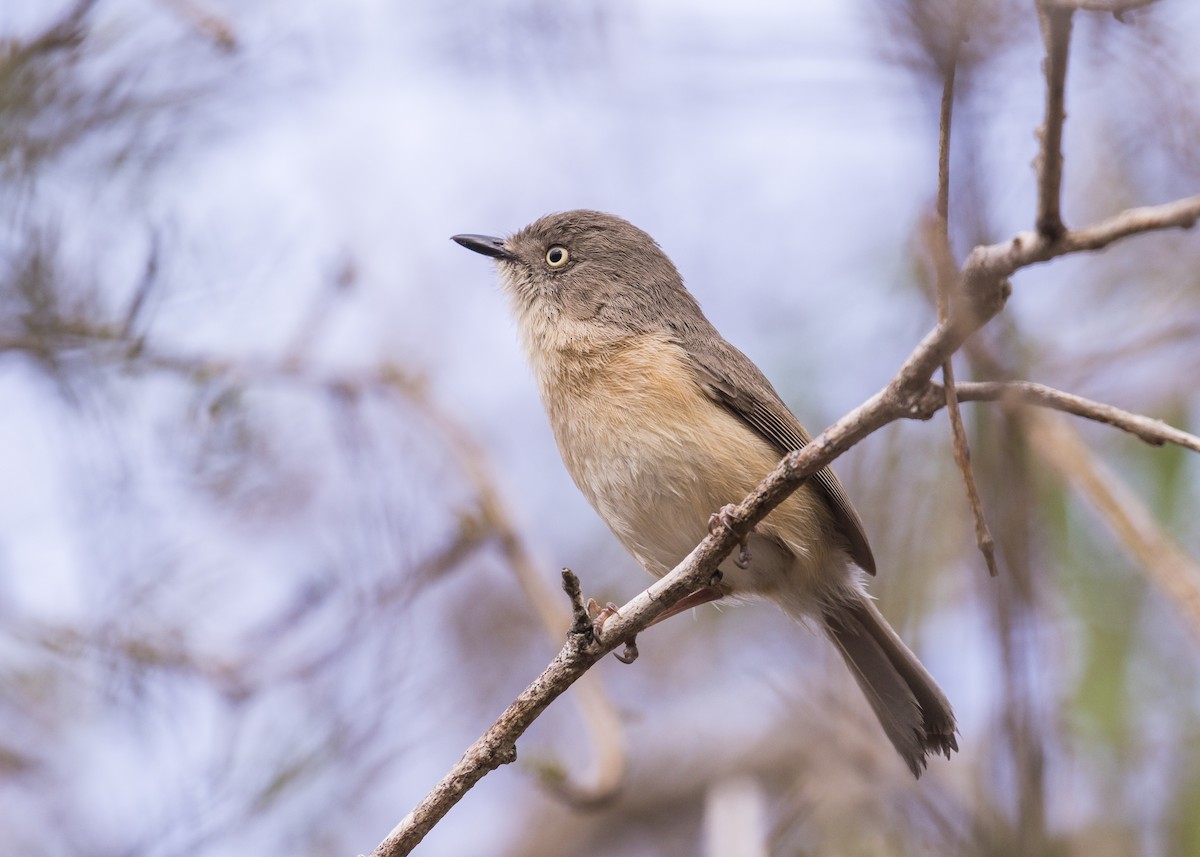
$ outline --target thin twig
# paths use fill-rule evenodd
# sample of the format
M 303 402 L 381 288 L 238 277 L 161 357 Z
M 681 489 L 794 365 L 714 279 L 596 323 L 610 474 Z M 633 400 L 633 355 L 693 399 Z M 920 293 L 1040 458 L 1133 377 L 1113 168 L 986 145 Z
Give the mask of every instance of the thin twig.
M 1156 521 L 1148 508 L 1121 479 L 1094 456 L 1075 430 L 1061 418 L 1030 411 L 1023 419 L 1032 445 L 1046 464 L 1056 470 L 1089 499 L 1117 539 L 1148 577 L 1180 608 L 1194 633 L 1200 636 L 1200 567 Z
M 977 402 L 1010 401 L 1031 404 L 1072 414 L 1119 428 L 1152 445 L 1160 446 L 1166 443 L 1172 443 L 1200 453 L 1200 438 L 1155 419 L 1039 384 L 1025 381 L 979 382 L 958 384 L 956 391 L 958 402 Z
M 940 105 L 938 159 L 935 245 L 934 249 L 937 295 L 938 321 L 945 321 L 950 311 L 949 299 L 957 272 L 949 239 L 950 150 L 955 81 L 962 27 L 956 25 L 949 58 L 947 62 Z
M 987 523 L 982 506 L 982 502 L 971 461 L 971 454 L 957 398 L 952 363 L 948 360 L 943 367 L 943 379 L 945 386 L 945 400 L 952 430 L 954 458 L 962 476 L 973 518 L 977 548 L 984 558 L 989 576 L 996 577 L 999 573 L 994 540 Z
M 956 285 L 957 271 L 949 238 L 950 149 L 956 71 L 960 46 L 964 35 L 961 16 L 955 26 L 946 67 L 940 105 L 937 212 L 935 233 L 933 239 L 937 289 L 937 305 L 939 322 L 944 322 L 950 313 L 950 296 Z M 971 460 L 970 447 L 955 393 L 955 375 L 952 354 L 942 365 L 942 375 L 945 388 L 947 410 L 951 428 L 954 459 L 961 473 L 973 519 L 977 546 L 983 556 L 990 576 L 998 576 L 994 540 L 987 523 Z
M 1039 17 L 1046 49 L 1044 68 L 1046 80 L 1045 118 L 1040 130 L 1041 146 L 1037 161 L 1038 191 L 1036 226 L 1038 233 L 1051 240 L 1058 238 L 1065 230 L 1061 214 L 1061 191 L 1063 172 L 1062 137 L 1065 114 L 1065 86 L 1073 8 L 1041 1 L 1039 5 Z

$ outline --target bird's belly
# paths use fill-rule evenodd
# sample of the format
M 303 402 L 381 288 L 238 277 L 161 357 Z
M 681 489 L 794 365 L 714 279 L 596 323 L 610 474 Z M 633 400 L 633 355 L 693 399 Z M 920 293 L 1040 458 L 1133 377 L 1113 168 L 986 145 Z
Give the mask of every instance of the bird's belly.
M 727 454 L 713 454 L 711 448 L 659 442 L 650 456 L 645 449 L 629 449 L 625 455 L 594 456 L 584 466 L 579 484 L 596 510 L 630 553 L 651 573 L 661 577 L 683 560 L 708 532 L 712 516 L 727 504 L 740 502 L 776 463 L 769 453 L 762 454 L 758 467 L 746 466 L 743 458 L 735 465 Z M 787 591 L 806 603 L 833 580 L 818 510 L 822 508 L 804 487 L 757 527 L 749 539 L 745 556 L 739 548 L 721 564 L 722 586 L 728 594 L 776 596 Z M 835 570 L 844 567 L 843 562 L 834 564 Z
M 579 483 L 592 505 L 622 543 L 651 573 L 661 577 L 687 555 L 705 536 L 710 516 L 725 504 L 740 500 L 731 493 L 722 494 L 716 486 L 698 477 L 698 462 L 679 449 L 677 455 L 668 453 L 660 445 L 654 457 L 648 458 L 643 450 L 628 450 L 626 455 L 592 455 L 584 462 Z
M 676 566 L 707 534 L 710 517 L 726 504 L 740 502 L 777 463 L 780 453 L 731 412 L 708 397 L 698 383 L 680 348 L 668 340 L 644 337 L 610 353 L 604 361 L 572 359 L 565 355 L 537 367 L 541 391 L 563 460 L 574 481 L 620 541 L 650 573 L 661 576 Z M 750 540 L 750 567 L 742 570 L 731 558 L 721 565 L 726 590 L 777 598 L 784 592 L 804 603 L 844 572 L 845 560 L 836 554 L 832 515 L 811 486 L 803 486 L 759 524 Z
M 707 534 L 711 516 L 727 504 L 740 502 L 777 463 L 779 455 L 761 438 L 726 410 L 699 395 L 681 420 L 679 411 L 609 406 L 603 418 L 594 413 L 601 404 L 594 399 L 572 410 L 573 418 L 554 426 L 565 464 L 581 491 L 620 541 L 649 572 L 660 577 L 677 565 Z M 724 586 L 733 593 L 769 595 L 780 589 L 811 588 L 818 584 L 823 557 L 823 507 L 807 487 L 799 490 L 759 526 L 749 542 L 749 568 L 735 564 L 738 551 L 721 565 Z

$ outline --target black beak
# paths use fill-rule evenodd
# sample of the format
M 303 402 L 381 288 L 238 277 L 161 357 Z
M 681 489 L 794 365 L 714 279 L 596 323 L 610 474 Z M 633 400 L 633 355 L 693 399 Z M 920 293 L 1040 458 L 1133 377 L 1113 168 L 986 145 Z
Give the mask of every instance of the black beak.
M 513 254 L 505 248 L 503 239 L 491 236 L 474 234 L 461 234 L 452 236 L 451 240 L 468 249 L 487 256 L 499 259 L 511 259 L 515 258 Z

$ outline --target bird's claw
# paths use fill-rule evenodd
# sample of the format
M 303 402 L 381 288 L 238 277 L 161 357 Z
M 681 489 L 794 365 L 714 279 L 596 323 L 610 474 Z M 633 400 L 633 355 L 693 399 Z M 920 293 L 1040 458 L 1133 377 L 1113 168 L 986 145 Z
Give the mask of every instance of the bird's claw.
M 602 609 L 594 599 L 589 598 L 587 604 L 587 612 L 593 617 L 592 626 L 592 634 L 595 641 L 601 642 L 603 627 L 609 618 L 620 615 L 618 606 L 610 601 Z
M 625 642 L 623 651 L 613 653 L 618 660 L 625 664 L 632 664 L 637 658 L 639 654 L 636 642 L 636 637 L 633 637 Z
M 605 622 L 611 617 L 620 615 L 618 606 L 612 602 L 608 602 L 602 609 L 594 599 L 589 598 L 586 606 L 588 614 L 594 617 L 592 623 L 592 635 L 596 643 L 601 643 L 602 632 Z M 613 653 L 618 660 L 625 664 L 632 664 L 637 658 L 639 654 L 636 642 L 636 636 L 626 641 L 622 651 Z
M 717 512 L 710 516 L 709 523 L 709 532 L 715 536 L 719 528 L 723 527 L 732 531 L 731 517 L 736 510 L 735 504 L 726 504 Z M 740 569 L 749 569 L 752 558 L 747 536 L 740 540 L 738 554 L 733 563 Z

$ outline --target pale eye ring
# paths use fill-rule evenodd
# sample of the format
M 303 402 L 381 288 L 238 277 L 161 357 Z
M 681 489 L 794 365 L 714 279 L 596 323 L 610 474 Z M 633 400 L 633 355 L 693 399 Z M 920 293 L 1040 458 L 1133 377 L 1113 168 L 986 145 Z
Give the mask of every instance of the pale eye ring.
M 569 253 L 567 249 L 560 245 L 554 245 L 549 248 L 546 254 L 546 262 L 549 267 L 557 269 L 565 266 L 569 260 Z

